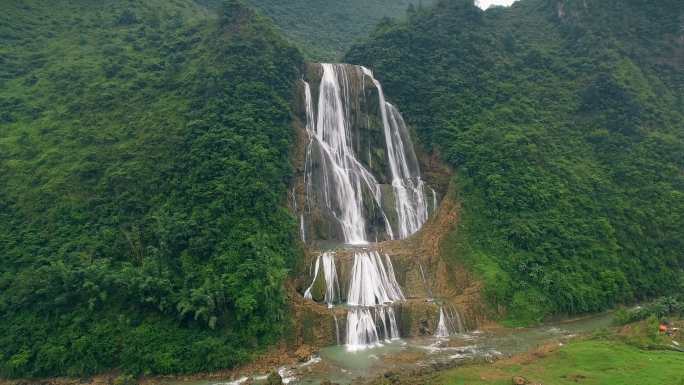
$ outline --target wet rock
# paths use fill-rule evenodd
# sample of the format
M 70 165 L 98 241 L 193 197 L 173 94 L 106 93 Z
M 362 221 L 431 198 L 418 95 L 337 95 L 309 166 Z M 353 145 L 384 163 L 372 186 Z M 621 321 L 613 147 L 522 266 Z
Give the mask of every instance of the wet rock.
M 307 345 L 302 345 L 294 352 L 295 356 L 299 362 L 304 362 L 308 361 L 315 352 L 313 348 L 311 346 Z
M 529 381 L 523 377 L 519 376 L 516 376 L 512 378 L 512 384 L 515 385 L 525 385 L 529 384 Z
M 400 382 L 401 378 L 399 374 L 389 371 L 391 372 L 387 372 L 383 375 L 386 381 L 386 383 L 393 384 L 400 384 Z
M 266 380 L 265 385 L 283 385 L 282 377 L 281 377 L 279 373 L 275 372 L 272 372 L 268 377 Z
M 428 322 L 426 319 L 422 319 L 421 321 L 420 319 L 420 324 L 419 331 L 420 335 L 430 335 L 431 333 Z

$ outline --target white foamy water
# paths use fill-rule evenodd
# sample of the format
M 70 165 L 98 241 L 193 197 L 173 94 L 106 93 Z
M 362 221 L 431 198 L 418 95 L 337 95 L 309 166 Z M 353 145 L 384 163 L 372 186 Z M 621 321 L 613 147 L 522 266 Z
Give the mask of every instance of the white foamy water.
M 340 290 L 336 266 L 334 253 L 330 252 L 327 252 L 317 257 L 314 269 L 314 277 L 312 283 L 305 291 L 304 296 L 307 299 L 312 299 L 312 294 L 311 292 L 318 277 L 319 272 L 322 268 L 326 287 L 324 301 L 331 309 L 339 299 Z
M 403 239 L 418 231 L 428 218 L 428 208 L 425 200 L 424 185 L 420 175 L 412 146 L 407 147 L 403 144 L 408 138 L 408 131 L 404 119 L 396 108 L 385 100 L 384 92 L 380 83 L 369 69 L 361 67 L 364 74 L 371 78 L 378 91 L 380 103 L 379 107 L 382 118 L 386 147 L 392 179 L 392 186 L 395 198 L 395 208 L 398 218 L 397 222 L 398 227 L 399 239 Z M 416 170 L 410 170 L 408 158 L 413 158 Z
M 394 303 L 405 299 L 401 289 L 396 280 L 391 259 L 385 254 L 385 263 L 377 251 L 355 253 L 347 301 L 350 308 L 347 318 L 347 339 L 346 344 L 349 350 L 353 351 L 363 349 L 370 346 L 377 346 L 382 339 L 389 340 L 400 338 L 394 309 L 390 306 Z
M 309 140 L 306 152 L 305 177 L 306 200 L 305 211 L 315 205 L 338 224 L 342 241 L 354 245 L 367 245 L 369 241 L 371 223 L 384 222 L 384 235 L 389 239 L 403 239 L 417 232 L 428 219 L 428 204 L 417 160 L 406 124 L 398 109 L 386 101 L 382 86 L 369 69 L 357 65 L 320 63 L 322 73 L 318 90 L 318 100 L 314 101 L 311 85 L 304 81 L 306 116 L 306 128 Z M 347 296 L 348 312 L 346 326 L 346 344 L 349 350 L 356 350 L 380 344 L 384 340 L 398 339 L 400 335 L 393 304 L 405 299 L 396 278 L 390 257 L 374 251 L 355 252 Z M 372 161 L 370 143 L 368 150 L 368 165 L 364 164 L 355 152 L 357 112 L 366 104 L 366 84 L 377 90 L 378 102 L 377 109 L 383 131 L 385 162 L 387 166 L 384 183 L 391 185 L 393 207 L 383 206 L 383 190 L 378 180 L 369 169 Z M 324 253 L 316 259 L 311 286 L 304 293 L 306 299 L 312 299 L 312 289 L 322 269 L 326 288 L 325 301 L 331 308 L 341 296 L 333 253 Z M 306 241 L 306 221 L 305 216 L 300 222 L 301 238 Z
M 440 307 L 439 314 L 440 315 L 438 325 L 434 335 L 437 337 L 447 337 L 451 335 L 451 332 L 447 326 L 447 321 L 442 307 Z

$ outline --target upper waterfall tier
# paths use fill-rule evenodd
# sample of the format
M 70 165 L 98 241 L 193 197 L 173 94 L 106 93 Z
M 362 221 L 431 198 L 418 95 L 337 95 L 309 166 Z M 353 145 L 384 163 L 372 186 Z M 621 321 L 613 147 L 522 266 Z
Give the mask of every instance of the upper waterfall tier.
M 424 183 L 421 178 L 420 170 L 407 127 L 398 109 L 386 101 L 381 85 L 367 68 L 345 64 L 310 64 L 302 84 L 303 103 L 302 117 L 305 121 L 309 141 L 306 150 L 303 202 L 301 206 L 302 236 L 307 241 L 338 241 L 351 244 L 365 244 L 369 242 L 404 238 L 418 231 L 428 218 L 428 208 Z

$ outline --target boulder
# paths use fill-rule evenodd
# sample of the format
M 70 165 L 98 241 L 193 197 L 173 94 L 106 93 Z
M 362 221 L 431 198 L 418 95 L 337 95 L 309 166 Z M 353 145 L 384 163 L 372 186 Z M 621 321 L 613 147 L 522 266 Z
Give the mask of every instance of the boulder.
M 307 345 L 302 345 L 296 350 L 294 354 L 298 361 L 300 362 L 304 362 L 308 361 L 315 352 L 313 348 L 311 346 Z
M 278 374 L 280 373 L 274 371 L 268 376 L 266 380 L 265 385 L 283 385 L 282 377 Z
M 519 376 L 516 376 L 512 378 L 512 384 L 515 385 L 525 385 L 529 384 L 529 381 L 523 377 Z

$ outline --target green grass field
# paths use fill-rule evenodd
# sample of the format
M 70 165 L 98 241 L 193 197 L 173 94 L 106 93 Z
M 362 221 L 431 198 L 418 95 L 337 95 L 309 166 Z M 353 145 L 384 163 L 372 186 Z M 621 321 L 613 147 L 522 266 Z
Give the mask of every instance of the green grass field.
M 587 340 L 571 343 L 540 359 L 527 363 L 505 360 L 492 365 L 477 365 L 460 368 L 446 372 L 435 380 L 432 384 L 457 385 L 478 385 L 482 384 L 495 385 L 510 385 L 513 376 L 523 376 L 533 384 L 556 385 L 576 384 L 595 385 L 684 385 L 684 354 L 672 351 L 653 350 L 649 351 L 617 341 Z

